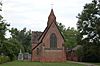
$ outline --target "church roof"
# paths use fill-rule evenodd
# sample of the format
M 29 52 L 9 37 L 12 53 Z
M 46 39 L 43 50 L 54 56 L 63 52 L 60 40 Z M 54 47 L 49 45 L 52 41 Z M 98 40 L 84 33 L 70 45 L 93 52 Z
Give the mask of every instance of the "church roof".
M 49 29 L 52 24 L 51 22 L 51 25 L 47 26 L 43 33 L 42 34 L 38 39 L 38 41 L 39 43 L 33 48 L 31 49 L 33 50 L 38 46 L 40 45 L 42 41 Z M 40 41 L 41 42 L 39 42 L 39 41 Z
M 34 50 L 42 41 L 49 29 L 54 22 L 55 24 L 57 27 L 57 28 L 59 31 L 63 39 L 64 39 L 64 38 L 59 29 L 56 23 L 56 15 L 55 17 L 54 12 L 52 8 L 49 16 L 48 19 L 48 21 L 47 26 L 40 36 L 39 35 L 38 41 L 39 43 L 31 50 Z M 52 22 L 52 20 L 53 20 L 53 21 Z
M 38 40 L 39 38 L 42 34 L 42 32 L 34 31 L 32 31 L 32 43 L 38 43 Z
M 42 40 L 50 27 L 52 24 L 53 22 L 57 23 L 56 22 L 56 17 L 54 13 L 53 9 L 51 9 L 50 16 L 49 14 L 47 26 L 42 34 L 39 38 L 39 40 Z M 53 21 L 51 20 L 55 20 L 55 21 Z

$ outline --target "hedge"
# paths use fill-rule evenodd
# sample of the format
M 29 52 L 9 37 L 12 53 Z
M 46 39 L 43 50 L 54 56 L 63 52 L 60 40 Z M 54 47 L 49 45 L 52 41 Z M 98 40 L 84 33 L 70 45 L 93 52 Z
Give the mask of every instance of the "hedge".
M 3 63 L 11 61 L 9 60 L 11 59 L 7 56 L 0 56 L 0 64 Z

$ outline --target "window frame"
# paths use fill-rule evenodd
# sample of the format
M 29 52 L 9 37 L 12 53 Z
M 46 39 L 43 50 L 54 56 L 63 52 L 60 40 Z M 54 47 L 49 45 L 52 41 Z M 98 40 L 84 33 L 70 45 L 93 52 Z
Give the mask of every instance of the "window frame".
M 50 48 L 57 48 L 57 37 L 55 33 L 52 33 L 50 36 Z

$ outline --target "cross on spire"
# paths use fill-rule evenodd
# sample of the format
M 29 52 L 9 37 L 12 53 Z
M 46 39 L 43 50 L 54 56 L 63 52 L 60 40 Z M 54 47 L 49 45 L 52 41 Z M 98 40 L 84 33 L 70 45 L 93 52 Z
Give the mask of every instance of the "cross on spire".
M 53 9 L 53 4 L 54 6 L 53 2 L 51 5 L 51 9 Z

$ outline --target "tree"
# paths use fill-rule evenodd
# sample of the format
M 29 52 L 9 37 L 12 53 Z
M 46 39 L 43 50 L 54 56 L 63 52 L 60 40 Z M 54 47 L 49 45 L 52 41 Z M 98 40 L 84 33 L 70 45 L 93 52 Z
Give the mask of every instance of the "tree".
M 76 38 L 77 38 L 78 31 L 73 28 L 68 27 L 67 30 L 64 25 L 61 24 L 63 23 L 57 23 L 58 25 L 58 27 L 64 38 L 65 42 L 65 47 L 68 48 L 74 48 L 77 44 Z
M 77 44 L 77 39 L 76 41 L 77 37 L 78 31 L 76 30 L 72 27 L 71 29 L 69 26 L 65 32 L 65 35 L 66 47 L 70 48 L 74 48 Z
M 3 18 L 1 14 L 0 15 L 0 53 L 3 53 L 2 49 L 3 51 L 4 41 L 6 40 L 5 36 L 7 29 L 8 31 L 8 26 L 11 26 L 9 24 L 5 23 L 5 19 L 4 21 Z M 2 3 L 0 2 L 1 7 L 2 5 Z M 2 11 L 1 8 L 0 11 Z
M 3 54 L 10 57 L 10 60 L 12 60 L 16 59 L 17 55 L 19 52 L 20 48 L 22 48 L 21 44 L 16 40 L 11 38 L 7 38 L 5 37 L 6 35 L 6 31 L 9 31 L 8 26 L 9 28 L 10 24 L 6 23 L 2 16 L 1 15 L 0 13 L 0 56 L 2 52 Z M 1 7 L 2 5 L 2 3 L 0 2 Z M 1 12 L 3 10 L 1 9 L 0 9 Z
M 13 28 L 10 30 L 12 38 L 11 36 L 11 38 L 16 40 L 23 46 L 24 50 L 22 48 L 23 52 L 27 52 L 31 53 L 31 48 L 30 50 L 31 46 L 31 34 L 32 34 L 31 30 L 27 31 L 26 32 L 26 28 L 21 29 L 23 30 L 18 30 L 17 28 Z M 21 48 L 20 47 L 20 49 L 21 49 Z
M 0 2 L 0 11 L 2 11 L 2 7 L 1 9 L 2 5 L 2 2 Z
M 94 0 L 90 3 L 85 5 L 83 10 L 79 15 L 78 13 L 77 19 L 78 17 L 77 28 L 79 32 L 78 39 L 78 43 L 80 43 L 83 47 L 83 55 L 84 53 L 83 61 L 100 61 L 100 52 L 97 50 L 100 50 L 100 1 L 98 0 Z
M 23 49 L 22 45 L 16 40 L 11 38 L 8 38 L 8 39 L 4 41 L 3 46 L 3 50 L 2 50 L 4 54 L 4 55 L 9 56 L 10 60 L 12 61 L 18 58 L 17 57 L 17 56 L 21 48 L 22 49 Z

